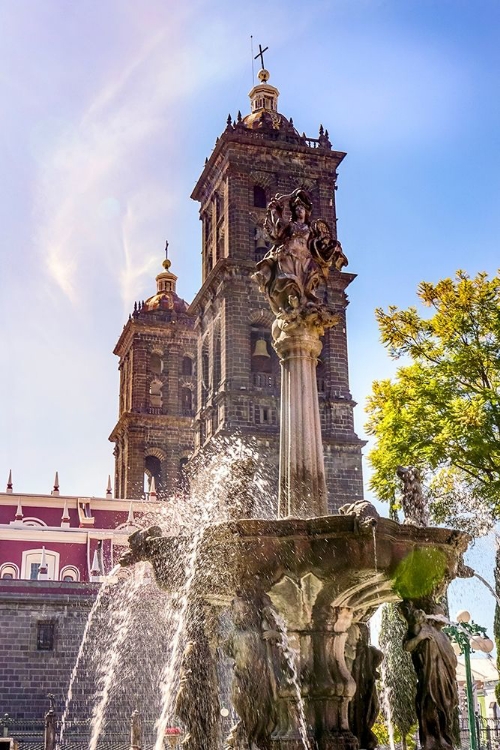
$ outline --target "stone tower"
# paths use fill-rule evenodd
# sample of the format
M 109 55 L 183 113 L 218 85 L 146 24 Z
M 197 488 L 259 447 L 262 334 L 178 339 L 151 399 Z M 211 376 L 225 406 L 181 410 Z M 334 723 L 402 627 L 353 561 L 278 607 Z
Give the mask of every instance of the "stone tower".
M 275 467 L 277 483 L 280 377 L 279 361 L 270 343 L 272 317 L 265 299 L 250 276 L 269 248 L 262 226 L 268 201 L 277 193 L 285 194 L 300 186 L 312 197 L 314 216 L 325 218 L 333 229 L 336 225 L 335 195 L 337 168 L 346 154 L 333 149 L 327 132 L 321 126 L 318 139 L 300 135 L 291 120 L 278 112 L 278 90 L 268 82 L 269 72 L 260 70 L 260 82 L 250 93 L 251 113 L 244 117 L 228 118 L 226 129 L 218 139 L 192 194 L 192 198 L 199 201 L 202 226 L 202 286 L 190 307 L 198 339 L 197 409 L 195 423 L 195 452 L 209 446 L 215 436 L 236 434 L 256 438 L 267 466 Z M 326 334 L 317 372 L 329 507 L 331 511 L 362 496 L 361 448 L 363 444 L 354 433 L 353 402 L 349 388 L 345 309 L 348 303 L 346 289 L 356 276 L 332 269 L 324 292 L 338 312 L 339 324 Z
M 145 478 L 155 478 L 156 491 L 159 498 L 170 496 L 181 488 L 184 480 L 184 467 L 193 449 L 192 421 L 196 411 L 195 365 L 196 355 L 196 334 L 193 329 L 193 322 L 187 311 L 187 303 L 176 295 L 176 277 L 170 270 L 168 257 L 163 263 L 164 270 L 156 277 L 157 293 L 144 302 L 136 303 L 114 350 L 119 359 L 120 381 L 118 421 L 109 439 L 115 443 L 115 496 L 119 498 L 141 497 L 144 493 Z

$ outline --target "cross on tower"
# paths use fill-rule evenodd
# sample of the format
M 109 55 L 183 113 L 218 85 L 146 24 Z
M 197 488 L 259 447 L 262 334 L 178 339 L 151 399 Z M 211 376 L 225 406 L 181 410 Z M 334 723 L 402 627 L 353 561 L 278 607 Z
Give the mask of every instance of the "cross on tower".
M 168 261 L 168 252 L 169 242 L 170 241 L 166 240 L 165 249 L 165 256 Z
M 264 69 L 264 60 L 263 55 L 269 48 L 267 47 L 263 49 L 262 48 L 260 43 L 259 46 L 259 53 L 253 58 L 256 59 L 260 57 L 261 61 L 261 68 Z

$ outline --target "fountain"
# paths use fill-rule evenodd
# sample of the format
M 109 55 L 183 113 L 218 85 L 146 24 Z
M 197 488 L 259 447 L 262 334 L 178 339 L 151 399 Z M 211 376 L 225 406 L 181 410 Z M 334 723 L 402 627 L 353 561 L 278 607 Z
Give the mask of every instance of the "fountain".
M 157 526 L 133 534 L 121 565 L 127 566 L 143 559 L 151 562 L 158 585 L 176 595 L 176 625 L 170 665 L 164 674 L 164 710 L 160 720 L 156 750 L 162 747 L 166 727 L 175 712 L 186 731 L 183 747 L 187 750 L 217 750 L 222 744 L 220 710 L 228 662 L 232 667 L 231 701 L 238 718 L 225 741 L 225 747 L 240 750 L 355 750 L 377 746 L 371 728 L 379 711 L 375 685 L 382 654 L 369 643 L 368 619 L 382 603 L 398 601 L 409 626 L 405 646 L 411 652 L 417 673 L 421 741 L 425 750 L 449 749 L 457 695 L 448 678 L 456 657 L 441 627 L 439 600 L 451 579 L 467 572 L 461 561 L 470 537 L 457 531 L 404 525 L 380 517 L 373 505 L 362 500 L 340 508 L 339 515 L 328 515 L 315 370 L 324 330 L 337 322 L 328 300 L 317 295 L 333 264 L 338 273 L 348 261 L 325 220 L 310 220 L 312 206 L 308 195 L 300 188 L 289 195 L 277 195 L 268 206 L 265 228 L 274 245 L 256 267 L 255 279 L 267 297 L 275 317 L 272 329 L 274 346 L 281 359 L 282 379 L 279 495 L 276 518 L 244 518 L 233 512 L 232 520 L 202 526 L 192 537 L 164 537 Z M 185 569 L 171 565 L 183 549 L 186 556 Z M 180 686 L 174 706 L 174 682 L 180 666 Z

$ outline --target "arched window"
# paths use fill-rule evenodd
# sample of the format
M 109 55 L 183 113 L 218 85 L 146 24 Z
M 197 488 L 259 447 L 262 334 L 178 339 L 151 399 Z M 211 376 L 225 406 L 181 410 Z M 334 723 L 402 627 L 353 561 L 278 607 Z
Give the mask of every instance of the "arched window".
M 151 353 L 150 363 L 151 371 L 155 374 L 161 374 L 163 367 L 163 363 L 161 358 L 159 354 L 155 352 Z
M 203 349 L 201 358 L 202 372 L 202 381 L 201 385 L 202 401 L 202 405 L 205 405 L 207 400 L 210 384 L 210 364 L 208 348 L 208 340 L 206 337 L 203 344 Z
M 182 414 L 184 416 L 193 416 L 193 394 L 190 388 L 184 387 L 181 392 Z
M 188 457 L 182 457 L 179 462 L 179 483 L 181 492 L 185 493 L 189 492 L 189 477 L 187 471 Z
M 189 376 L 193 375 L 193 362 L 191 357 L 187 355 L 183 357 L 182 362 L 182 375 Z
M 19 570 L 17 566 L 13 563 L 4 563 L 0 568 L 0 578 L 5 580 L 9 579 L 15 579 L 19 578 Z
M 150 399 L 150 406 L 153 408 L 161 408 L 163 403 L 162 394 L 162 388 L 163 384 L 159 379 L 155 377 L 151 382 L 149 391 Z
M 213 354 L 214 356 L 214 390 L 217 390 L 220 386 L 222 374 L 221 347 L 221 342 L 220 331 L 218 328 L 215 333 L 214 350 Z
M 224 210 L 224 196 L 220 193 L 216 193 L 215 198 L 216 216 L 216 220 L 219 221 L 223 218 Z
M 251 353 L 251 372 L 272 373 L 273 369 L 273 359 L 274 351 L 271 345 L 271 336 L 269 331 L 262 328 L 252 328 L 250 337 Z
M 145 490 L 148 493 L 153 475 L 155 479 L 156 492 L 160 489 L 162 479 L 161 462 L 157 456 L 150 455 L 145 458 L 145 477 L 146 481 Z
M 78 569 L 74 566 L 66 566 L 61 570 L 60 577 L 61 580 L 67 582 L 76 582 L 80 580 L 80 575 Z
M 48 570 L 48 578 L 51 580 L 59 580 L 59 553 L 45 549 L 36 549 L 26 550 L 22 552 L 22 563 L 21 578 L 35 580 L 38 578 L 38 571 L 40 567 L 42 559 L 42 555 L 45 554 L 45 559 Z
M 212 268 L 213 264 L 213 251 L 212 220 L 210 215 L 206 215 L 204 223 L 204 247 L 205 269 L 205 275 L 208 275 Z
M 319 393 L 324 393 L 326 390 L 326 368 L 324 362 L 319 358 L 316 371 L 317 387 Z
M 259 185 L 254 185 L 253 192 L 254 206 L 260 208 L 266 208 L 267 204 L 266 193 L 265 189 Z

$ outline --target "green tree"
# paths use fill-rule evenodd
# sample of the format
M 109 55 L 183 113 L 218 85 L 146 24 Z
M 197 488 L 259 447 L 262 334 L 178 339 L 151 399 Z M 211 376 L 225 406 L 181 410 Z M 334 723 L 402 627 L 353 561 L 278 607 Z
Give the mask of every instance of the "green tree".
M 481 527 L 500 517 L 500 276 L 489 279 L 485 272 L 473 278 L 458 270 L 454 279 L 443 279 L 436 284 L 421 282 L 417 292 L 421 305 L 430 308 L 430 316 L 413 306 L 403 311 L 391 305 L 386 313 L 380 308 L 376 312 L 382 339 L 392 359 L 404 359 L 393 380 L 374 381 L 368 404 L 367 432 L 377 440 L 368 457 L 374 472 L 369 483 L 378 497 L 393 504 L 398 496 L 397 467 L 403 463 L 417 466 L 429 491 L 430 509 L 435 521 L 459 524 L 465 518 L 468 525 L 480 515 Z
M 387 719 L 391 721 L 401 739 L 403 750 L 407 748 L 407 740 L 410 733 L 415 731 L 417 720 L 415 707 L 416 685 L 416 676 L 410 654 L 403 650 L 403 641 L 406 634 L 406 626 L 395 604 L 387 604 L 383 606 L 381 626 L 379 637 L 379 645 L 384 654 L 383 672 L 385 700 L 388 704 Z

